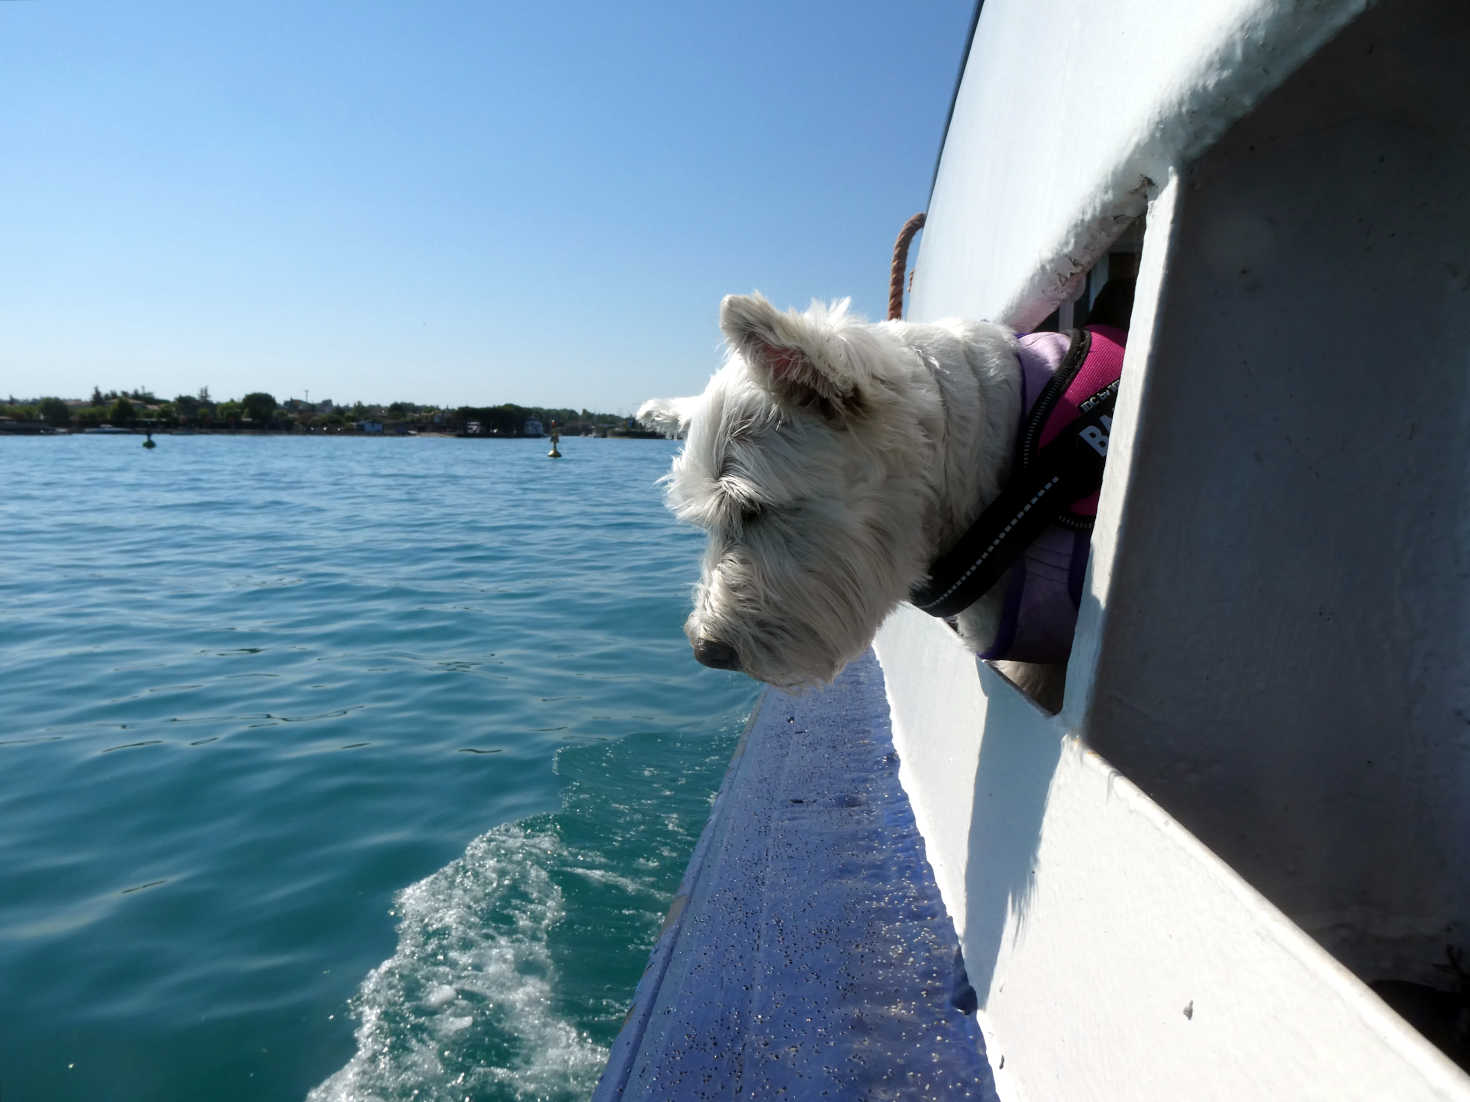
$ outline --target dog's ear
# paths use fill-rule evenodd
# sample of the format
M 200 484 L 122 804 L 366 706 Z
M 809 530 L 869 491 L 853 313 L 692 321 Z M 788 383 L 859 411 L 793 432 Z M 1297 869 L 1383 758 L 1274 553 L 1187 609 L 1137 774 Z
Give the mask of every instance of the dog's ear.
M 794 405 L 814 407 L 830 418 L 840 418 L 861 408 L 857 384 L 845 362 L 844 341 L 828 327 L 795 312 L 782 313 L 758 293 L 747 295 L 727 295 L 721 303 L 720 324 L 732 348 L 742 357 L 759 383 L 777 398 Z M 838 317 L 845 313 L 845 302 L 837 308 Z
M 677 398 L 648 400 L 639 407 L 636 416 L 638 421 L 653 430 L 661 432 L 670 437 L 682 436 L 686 430 L 698 400 L 695 396 Z

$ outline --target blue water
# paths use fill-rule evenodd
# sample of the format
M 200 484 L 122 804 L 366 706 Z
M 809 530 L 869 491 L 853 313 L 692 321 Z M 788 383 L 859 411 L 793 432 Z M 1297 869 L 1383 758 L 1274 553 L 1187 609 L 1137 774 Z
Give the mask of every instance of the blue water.
M 23 1100 L 584 1098 L 597 1077 L 756 691 L 748 680 L 695 665 L 680 632 L 701 541 L 665 514 L 653 485 L 674 452 L 669 442 L 565 439 L 560 462 L 545 458 L 546 441 L 167 436 L 149 453 L 133 435 L 0 439 L 0 1019 L 0 1099 Z

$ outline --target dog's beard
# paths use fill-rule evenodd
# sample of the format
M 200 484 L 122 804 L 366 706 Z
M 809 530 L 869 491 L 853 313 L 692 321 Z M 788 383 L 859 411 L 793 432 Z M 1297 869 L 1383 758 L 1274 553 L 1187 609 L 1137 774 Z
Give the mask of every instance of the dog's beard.
M 734 649 L 741 670 L 756 679 L 783 688 L 803 688 L 827 683 L 867 647 L 886 614 L 902 599 L 902 580 L 893 569 L 891 552 L 858 539 L 828 540 L 805 547 L 788 532 L 773 533 L 763 547 L 710 549 L 685 630 L 692 643 L 714 639 Z M 812 552 L 811 563 L 791 553 L 794 547 Z M 799 525 L 809 535 L 811 526 Z
M 785 689 L 809 688 L 830 682 L 850 658 L 861 651 L 865 641 L 842 640 L 813 626 L 805 617 L 798 620 L 796 611 L 787 607 L 778 618 L 775 612 L 737 617 L 714 611 L 701 613 L 700 608 L 704 603 L 697 593 L 695 610 L 686 622 L 685 633 L 696 646 L 701 639 L 716 639 L 733 648 L 738 658 L 738 670 L 758 680 Z

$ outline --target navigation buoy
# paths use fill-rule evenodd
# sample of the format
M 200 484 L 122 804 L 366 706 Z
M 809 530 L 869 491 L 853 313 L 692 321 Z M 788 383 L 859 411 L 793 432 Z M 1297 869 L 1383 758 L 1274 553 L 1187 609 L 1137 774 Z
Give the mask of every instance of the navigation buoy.
M 551 425 L 550 435 L 551 447 L 547 457 L 556 458 L 562 458 L 561 454 L 558 449 L 559 435 L 554 420 Z
M 150 449 L 154 448 L 158 445 L 152 439 L 150 430 L 146 434 L 146 438 L 142 445 L 143 448 Z

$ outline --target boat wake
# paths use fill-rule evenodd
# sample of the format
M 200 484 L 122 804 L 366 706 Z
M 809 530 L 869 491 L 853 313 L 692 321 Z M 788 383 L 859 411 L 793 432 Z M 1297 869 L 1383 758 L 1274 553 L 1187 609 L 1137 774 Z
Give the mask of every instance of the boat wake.
M 309 1094 L 311 1102 L 392 1102 L 429 1097 L 519 1100 L 585 1098 L 597 1081 L 734 745 L 734 736 L 649 735 L 565 748 L 556 757 L 563 784 L 563 809 L 496 827 L 473 841 L 459 859 L 398 893 L 394 905 L 398 942 L 395 954 L 368 974 L 349 1004 L 357 1022 L 355 1055 Z
M 399 943 L 394 955 L 368 975 L 355 998 L 357 1052 L 348 1064 L 308 1095 L 319 1102 L 417 1098 L 446 1089 L 471 1097 L 550 1098 L 575 1094 L 575 1088 L 596 1078 L 608 1051 L 558 1012 L 555 995 L 556 975 L 548 935 L 565 913 L 564 895 L 550 875 L 558 844 L 555 833 L 513 823 L 475 839 L 461 858 L 398 894 Z

